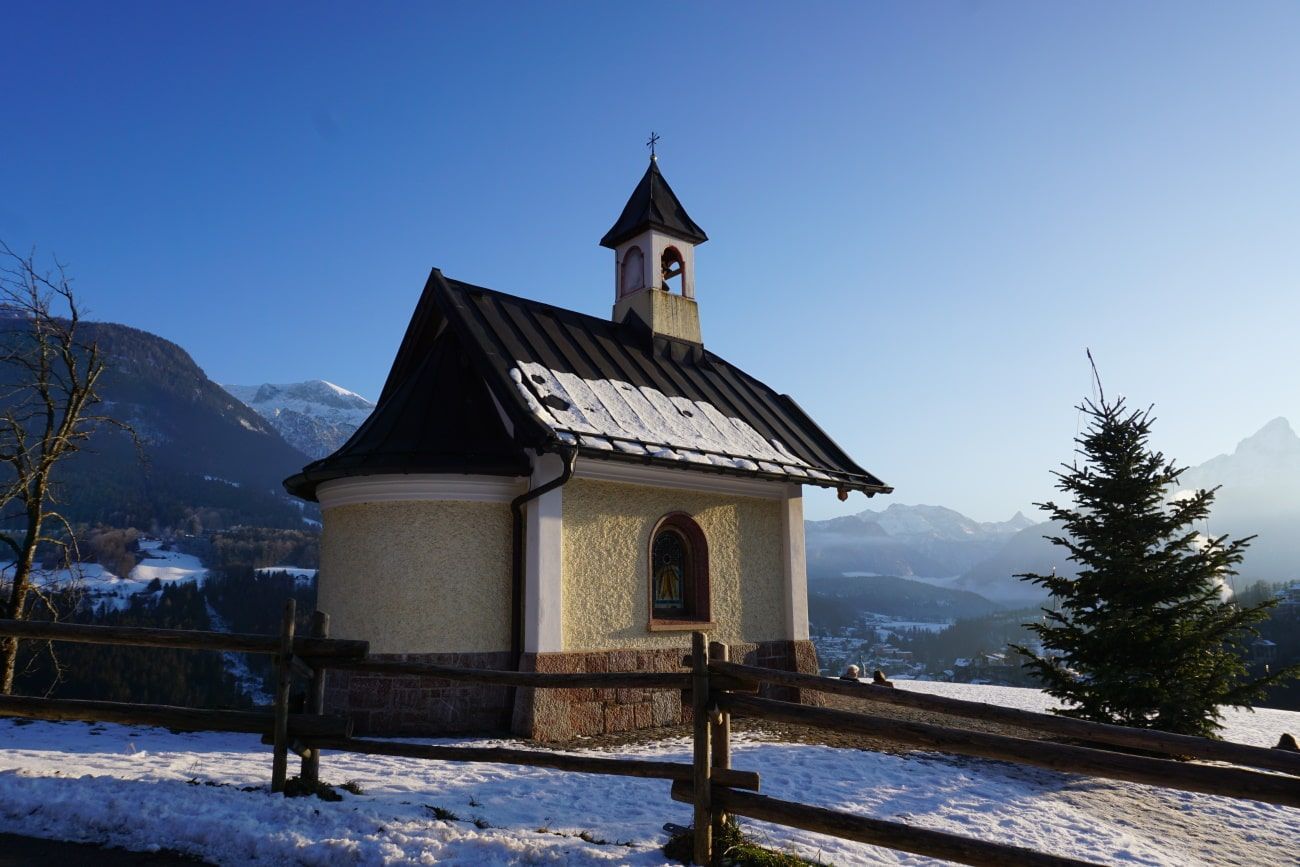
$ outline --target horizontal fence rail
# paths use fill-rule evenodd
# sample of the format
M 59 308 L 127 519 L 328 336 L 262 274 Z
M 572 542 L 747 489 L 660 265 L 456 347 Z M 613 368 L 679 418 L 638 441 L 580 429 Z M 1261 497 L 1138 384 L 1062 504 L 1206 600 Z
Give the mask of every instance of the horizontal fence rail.
M 470 668 L 394 660 L 358 659 L 330 659 L 321 661 L 321 665 L 332 670 L 344 670 L 356 672 L 425 676 L 448 680 L 467 681 L 495 685 L 541 688 L 604 688 L 689 689 L 691 685 L 690 672 L 641 672 L 567 673 L 531 672 Z
M 1300 775 L 1300 753 L 1184 735 L 1079 720 L 1052 714 L 1028 711 L 895 688 L 842 681 L 818 676 L 730 663 L 712 662 L 709 670 L 739 679 L 777 684 L 848 696 L 874 702 L 1017 726 L 1048 734 L 1176 756 L 1224 762 Z
M 1230 767 L 1200 765 L 1061 744 L 972 731 L 746 696 L 724 695 L 718 698 L 718 706 L 725 711 L 785 722 L 885 738 L 912 746 L 1037 766 L 1054 770 L 1267 802 L 1300 808 L 1300 779 Z
M 68 720 L 156 726 L 185 731 L 213 731 L 251 733 L 269 733 L 273 731 L 274 714 L 269 712 L 209 709 L 102 701 L 0 695 L 0 716 L 54 720 Z M 345 717 L 308 714 L 288 714 L 289 735 L 295 737 L 347 737 L 351 732 L 351 722 Z
M 925 829 L 897 822 L 875 819 L 745 792 L 738 792 L 718 785 L 712 788 L 711 805 L 718 810 L 755 819 L 888 848 L 980 867 L 1006 867 L 1011 864 L 1029 867 L 1099 867 L 1095 863 L 1043 853 L 1020 847 L 983 841 L 945 832 Z M 672 800 L 693 804 L 694 794 L 691 786 L 675 782 L 671 790 Z
M 266 654 L 277 655 L 281 653 L 281 636 L 269 635 L 93 625 L 42 621 L 20 621 L 0 619 L 0 636 L 34 640 L 50 640 L 83 643 Z M 313 638 L 294 638 L 292 648 L 293 655 L 310 659 L 337 660 L 365 657 L 370 645 L 365 641 Z
M 542 767 L 572 772 L 690 781 L 693 769 L 689 763 L 598 757 L 541 751 L 487 747 L 463 747 L 417 744 L 350 738 L 312 738 L 304 739 L 304 745 L 316 749 L 398 757 L 474 763 L 480 762 Z M 721 784 L 737 788 L 755 790 L 760 788 L 760 775 L 754 771 L 729 770 L 714 770 L 714 779 Z

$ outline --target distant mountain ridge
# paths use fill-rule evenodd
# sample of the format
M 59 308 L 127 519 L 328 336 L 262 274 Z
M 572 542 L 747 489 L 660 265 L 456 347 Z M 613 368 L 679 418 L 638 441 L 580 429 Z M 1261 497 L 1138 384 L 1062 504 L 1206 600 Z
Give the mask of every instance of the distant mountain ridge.
M 936 579 L 957 577 L 997 551 L 1017 532 L 1033 526 L 1033 522 L 1020 513 L 1003 522 L 977 522 L 954 510 L 942 506 L 893 504 L 882 510 L 866 510 L 855 515 L 805 524 L 810 577 L 828 578 L 853 573 Z
M 913 578 L 953 589 L 968 590 L 1007 605 L 1031 605 L 1044 598 L 1041 590 L 1012 576 L 1025 572 L 1070 574 L 1073 570 L 1064 550 L 1043 538 L 1061 533 L 1051 522 L 1035 523 L 1021 513 L 1004 522 L 977 522 L 945 507 L 893 504 L 887 508 L 806 524 L 808 570 L 811 579 L 873 574 Z M 1233 584 L 1240 588 L 1257 580 L 1280 581 L 1300 577 L 1300 471 L 1300 439 L 1285 418 L 1276 418 L 1239 443 L 1235 450 L 1188 469 L 1180 479 L 1180 491 L 1219 487 L 1209 521 L 1200 529 L 1210 535 L 1256 536 Z
M 1285 491 L 1296 491 L 1300 480 L 1300 439 L 1286 418 L 1279 417 L 1270 421 L 1254 434 L 1240 441 L 1232 454 L 1222 454 L 1186 471 L 1180 479 L 1180 488 L 1185 490 L 1223 486 L 1222 495 L 1236 496 L 1244 492 L 1263 495 L 1271 509 L 1276 494 Z
M 1300 577 L 1300 465 L 1300 440 L 1287 419 L 1279 417 L 1269 422 L 1254 434 L 1240 441 L 1232 453 L 1220 455 L 1186 471 L 1179 481 L 1182 490 L 1219 487 L 1209 520 L 1201 529 L 1209 535 L 1257 536 L 1247 550 L 1236 584 L 1258 580 L 1282 581 Z
M 1011 535 L 1035 524 L 1020 511 L 1009 520 L 1001 522 L 977 522 L 952 509 L 940 506 L 922 505 L 909 506 L 892 502 L 886 509 L 878 510 L 867 509 L 855 516 L 860 520 L 877 524 L 892 536 L 914 538 L 921 537 L 957 541 Z
M 327 381 L 317 379 L 302 382 L 282 384 L 266 383 L 257 386 L 223 385 L 225 390 L 255 411 L 280 433 L 286 441 L 315 461 L 336 451 L 370 415 L 376 405 L 364 397 Z

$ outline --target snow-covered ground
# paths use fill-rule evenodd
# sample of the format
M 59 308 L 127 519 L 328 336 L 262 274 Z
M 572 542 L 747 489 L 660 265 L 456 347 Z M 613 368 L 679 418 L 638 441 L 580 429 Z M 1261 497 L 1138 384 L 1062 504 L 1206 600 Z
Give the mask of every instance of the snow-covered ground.
M 146 584 L 157 578 L 164 584 L 183 581 L 201 581 L 207 574 L 207 570 L 198 557 L 173 550 L 163 550 L 161 541 L 154 539 L 141 539 L 139 544 L 143 558 L 131 571 L 130 578 L 135 581 L 142 581 Z
M 1003 686 L 927 681 L 908 682 L 907 689 L 959 699 L 1016 708 L 1036 712 L 1046 712 L 1059 705 L 1051 696 L 1037 689 Z M 1219 734 L 1226 740 L 1256 746 L 1274 747 L 1283 731 L 1300 736 L 1300 712 L 1263 708 L 1251 710 L 1225 708 L 1223 712 L 1223 729 Z
M 96 606 L 106 603 L 115 608 L 123 608 L 128 605 L 130 596 L 145 591 L 156 578 L 164 585 L 176 582 L 202 581 L 208 571 L 197 557 L 172 550 L 163 550 L 163 541 L 156 539 L 142 537 L 139 541 L 142 559 L 130 572 L 127 577 L 121 577 L 97 563 L 78 563 L 69 569 L 39 570 L 35 571 L 35 580 L 42 586 L 53 588 L 75 585 L 83 590 L 91 604 Z M 12 562 L 0 563 L 0 570 L 11 569 Z
M 326 753 L 322 765 L 326 781 L 357 781 L 365 793 L 334 803 L 269 795 L 270 752 L 254 735 L 176 734 L 156 729 L 73 723 L 0 723 L 0 831 L 105 843 L 140 849 L 168 846 L 223 864 L 662 864 L 663 823 L 690 824 L 689 807 L 670 801 L 667 782 L 492 765 L 477 765 Z M 1178 865 L 1211 864 L 1294 864 L 1300 810 L 1068 775 L 1003 763 L 917 752 L 903 756 L 737 737 L 733 765 L 761 772 L 765 794 L 1110 864 Z M 833 864 L 930 864 L 924 859 L 772 825 L 746 822 L 749 833 L 763 841 Z M 1230 716 L 1228 737 L 1250 743 L 1274 742 L 1280 730 L 1300 731 L 1300 713 L 1274 711 Z M 1036 690 L 910 682 L 906 687 L 1023 707 L 1044 706 Z M 678 739 L 622 749 L 616 754 L 689 762 L 690 742 Z M 511 741 L 447 741 L 443 743 L 525 746 Z M 459 821 L 436 820 L 434 807 L 457 814 Z M 578 839 L 582 832 L 603 843 Z
M 96 564 L 80 564 L 84 588 L 93 604 L 98 605 L 106 602 L 117 608 L 126 608 L 131 595 L 145 591 L 156 578 L 162 585 L 190 581 L 202 581 L 208 571 L 197 557 L 172 550 L 162 550 L 162 540 L 143 538 L 139 540 L 142 559 L 124 579 Z

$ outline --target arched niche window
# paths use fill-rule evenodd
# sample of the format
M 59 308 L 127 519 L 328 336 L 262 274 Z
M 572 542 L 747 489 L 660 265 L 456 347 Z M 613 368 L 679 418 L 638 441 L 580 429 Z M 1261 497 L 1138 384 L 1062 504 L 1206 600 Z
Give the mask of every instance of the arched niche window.
M 684 294 L 684 276 L 685 269 L 683 255 L 674 247 L 667 247 L 661 257 L 662 288 L 666 291 L 676 290 L 679 294 Z
M 625 295 L 644 288 L 644 255 L 639 246 L 632 246 L 625 253 L 622 262 L 619 285 L 620 296 Z
M 696 522 L 685 513 L 672 513 L 661 519 L 651 534 L 649 568 L 651 623 L 665 625 L 706 622 L 710 621 L 708 558 L 707 544 L 704 534 Z

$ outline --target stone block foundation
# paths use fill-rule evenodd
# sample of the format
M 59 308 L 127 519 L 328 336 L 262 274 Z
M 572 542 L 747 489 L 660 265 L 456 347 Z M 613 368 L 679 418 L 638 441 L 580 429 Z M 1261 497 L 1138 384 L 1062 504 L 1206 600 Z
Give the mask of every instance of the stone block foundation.
M 326 712 L 350 714 L 357 736 L 438 736 L 462 733 L 499 734 L 509 732 L 538 741 L 557 741 L 689 723 L 692 717 L 689 696 L 680 691 L 617 688 L 535 689 L 492 686 L 420 676 L 379 674 L 333 670 L 327 675 Z M 688 644 L 678 648 L 523 654 L 519 670 L 546 672 L 587 672 L 686 671 L 682 658 L 690 653 Z M 816 674 L 818 669 L 814 646 L 808 641 L 773 641 L 731 645 L 730 659 L 744 664 Z M 509 652 L 478 653 L 376 654 L 375 658 L 463 667 L 508 670 L 514 669 Z M 789 701 L 815 702 L 815 696 L 800 696 L 798 689 L 764 686 L 763 696 Z
M 689 723 L 692 716 L 689 695 L 676 690 L 607 689 L 520 689 L 514 710 L 513 729 L 516 734 L 539 741 L 557 741 Z M 521 670 L 552 672 L 586 672 L 687 671 L 682 658 L 690 653 L 688 645 L 679 648 L 646 650 L 621 650 L 525 654 L 520 665 Z M 730 659 L 746 664 L 814 674 L 818 672 L 815 648 L 810 641 L 774 641 L 731 645 Z M 763 686 L 762 696 L 789 701 L 803 701 L 797 689 Z
M 425 736 L 461 733 L 508 733 L 511 726 L 511 688 L 418 676 L 329 670 L 326 680 L 326 713 L 347 713 L 354 720 L 354 734 L 384 736 Z M 397 654 L 376 654 L 371 658 L 485 669 L 512 669 L 512 655 L 508 652 L 469 652 L 465 653 Z

